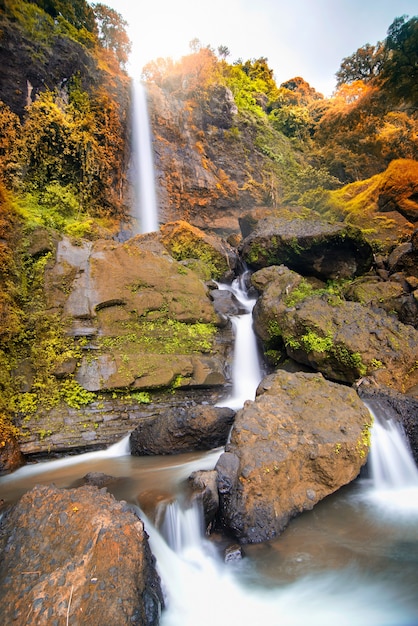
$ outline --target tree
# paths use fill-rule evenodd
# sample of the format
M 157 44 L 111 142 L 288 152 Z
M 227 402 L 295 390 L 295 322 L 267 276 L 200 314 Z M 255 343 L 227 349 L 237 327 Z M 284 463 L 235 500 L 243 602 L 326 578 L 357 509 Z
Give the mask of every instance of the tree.
M 379 75 L 384 61 L 385 53 L 384 45 L 380 42 L 375 45 L 366 44 L 350 56 L 343 59 L 340 68 L 336 73 L 337 81 L 337 86 L 344 84 L 350 84 L 360 80 L 367 82 Z
M 226 58 L 230 55 L 230 51 L 228 47 L 223 45 L 221 45 L 217 47 L 218 55 L 221 59 L 226 60 Z
M 95 22 L 93 10 L 85 0 L 28 0 L 29 2 L 38 6 L 54 18 L 61 16 L 78 29 L 85 28 L 91 32 L 95 32 Z
M 407 16 L 403 16 L 395 19 L 389 28 L 387 37 L 385 41 L 386 58 L 380 74 L 379 79 L 381 86 L 397 100 L 403 100 L 411 103 L 415 108 L 418 104 L 418 17 L 414 17 L 407 21 Z
M 100 3 L 92 5 L 98 29 L 98 39 L 103 48 L 114 53 L 118 61 L 123 68 L 126 65 L 131 49 L 131 43 L 126 31 L 127 23 L 118 12 Z

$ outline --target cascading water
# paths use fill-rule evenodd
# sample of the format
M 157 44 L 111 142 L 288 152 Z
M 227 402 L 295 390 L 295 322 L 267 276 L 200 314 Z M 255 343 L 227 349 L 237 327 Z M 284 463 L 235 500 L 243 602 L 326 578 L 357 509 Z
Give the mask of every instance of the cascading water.
M 369 458 L 369 462 L 372 484 L 372 494 L 373 500 L 383 506 L 386 510 L 390 508 L 397 514 L 401 514 L 412 509 L 418 511 L 418 470 L 413 458 L 405 435 L 399 423 L 391 415 L 381 414 L 381 410 L 377 409 L 373 410 L 369 407 L 373 420 L 371 451 Z
M 256 300 L 248 297 L 245 285 L 245 275 L 233 281 L 232 285 L 220 284 L 219 288 L 231 291 L 248 313 L 231 317 L 234 333 L 234 351 L 232 371 L 232 392 L 231 396 L 219 402 L 217 406 L 227 406 L 233 409 L 240 409 L 246 400 L 254 400 L 255 394 L 262 377 L 256 338 L 252 326 L 252 313 Z
M 382 464 L 391 466 L 394 458 L 410 456 L 403 440 L 392 449 L 387 440 L 398 439 L 392 427 L 381 429 L 377 415 L 373 432 L 371 461 L 375 467 L 372 480 L 361 480 L 317 504 L 314 509 L 293 520 L 290 526 L 277 540 L 254 546 L 245 546 L 245 557 L 240 561 L 225 563 L 218 545 L 203 534 L 201 512 L 197 505 L 182 507 L 178 495 L 185 480 L 196 469 L 213 469 L 221 451 L 171 457 L 131 457 L 128 453 L 128 438 L 105 451 L 29 466 L 0 479 L 0 496 L 10 503 L 35 483 L 54 483 L 62 487 L 69 487 L 89 471 L 103 471 L 110 475 L 130 478 L 126 485 L 114 488 L 115 496 L 135 504 L 140 501 L 139 494 L 154 492 L 175 498 L 167 504 L 164 520 L 159 530 L 139 511 L 148 531 L 152 551 L 156 558 L 166 597 L 166 608 L 162 613 L 161 626 L 228 626 L 232 623 L 248 626 L 259 624 L 275 626 L 416 626 L 418 622 L 418 508 L 410 508 L 411 500 L 418 504 L 418 489 L 414 479 L 415 465 L 410 471 L 381 469 Z M 241 388 L 234 386 L 233 398 L 224 402 L 242 406 L 245 400 L 252 399 L 261 376 L 255 342 L 239 357 L 239 348 L 246 345 L 237 329 L 234 376 L 241 376 L 238 365 L 249 366 L 252 359 L 257 363 L 252 381 Z M 405 480 L 409 485 L 409 504 L 397 501 L 397 494 L 404 489 Z M 239 284 L 232 288 L 242 303 L 248 301 Z M 249 301 L 248 311 L 252 310 L 253 301 Z M 383 515 L 386 509 L 396 514 Z M 379 493 L 378 507 L 374 498 Z
M 135 234 L 153 232 L 159 229 L 153 157 L 152 144 L 146 94 L 143 84 L 139 81 L 133 81 L 132 134 L 133 173 L 135 182 L 134 189 L 134 197 L 133 218 Z

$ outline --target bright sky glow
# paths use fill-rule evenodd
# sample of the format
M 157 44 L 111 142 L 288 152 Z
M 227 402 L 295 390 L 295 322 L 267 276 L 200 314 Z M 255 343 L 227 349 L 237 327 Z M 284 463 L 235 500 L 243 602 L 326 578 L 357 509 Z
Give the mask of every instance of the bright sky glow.
M 320 92 L 329 97 L 335 86 L 335 75 L 343 58 L 350 55 L 366 43 L 374 44 L 385 38 L 388 28 L 395 18 L 405 14 L 411 17 L 418 14 L 418 0 L 106 0 L 102 0 L 105 4 L 119 12 L 129 24 L 128 33 L 133 43 L 129 71 L 132 76 L 140 75 L 142 67 L 149 61 L 162 57 L 170 57 L 176 60 L 190 53 L 189 42 L 196 38 L 205 46 L 209 45 L 216 50 L 219 45 L 227 46 L 230 51 L 228 62 L 266 57 L 269 65 L 274 71 L 277 84 L 296 76 L 301 76 Z

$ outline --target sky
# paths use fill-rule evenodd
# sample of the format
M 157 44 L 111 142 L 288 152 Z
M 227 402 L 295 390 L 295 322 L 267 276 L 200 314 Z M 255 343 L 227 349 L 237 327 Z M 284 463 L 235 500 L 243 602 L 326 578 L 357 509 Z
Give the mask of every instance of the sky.
M 143 66 L 151 60 L 168 57 L 177 60 L 190 52 L 190 42 L 197 38 L 204 47 L 208 45 L 216 51 L 219 45 L 225 46 L 231 51 L 227 59 L 230 64 L 239 59 L 245 60 L 266 57 L 278 85 L 294 76 L 302 76 L 313 88 L 329 97 L 335 88 L 335 75 L 343 58 L 349 56 L 366 43 L 374 44 L 384 39 L 394 18 L 405 14 L 410 17 L 418 15 L 418 0 L 101 0 L 104 4 L 116 10 L 129 24 L 127 31 L 133 45 L 128 68 L 130 76 L 139 77 Z

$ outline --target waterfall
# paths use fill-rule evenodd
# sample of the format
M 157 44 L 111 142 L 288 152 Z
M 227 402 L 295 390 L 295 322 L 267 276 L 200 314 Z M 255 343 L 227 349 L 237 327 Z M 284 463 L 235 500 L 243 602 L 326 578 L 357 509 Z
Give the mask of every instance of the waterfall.
M 274 626 L 320 626 L 337 623 L 341 626 L 412 626 L 415 613 L 409 606 L 409 601 L 403 608 L 385 581 L 372 581 L 355 567 L 350 565 L 340 570 L 331 568 L 327 571 L 306 572 L 301 578 L 280 585 L 264 577 L 244 559 L 237 562 L 225 563 L 216 547 L 202 534 L 200 517 L 195 508 L 184 510 L 175 502 L 167 509 L 168 520 L 163 523 L 160 533 L 139 511 L 139 515 L 145 522 L 152 551 L 157 559 L 157 565 L 163 584 L 166 606 L 161 619 L 161 626 L 226 626 L 232 622 L 246 626 L 258 624 L 268 624 Z
M 373 410 L 368 406 L 373 418 L 373 423 L 369 464 L 372 483 L 372 491 L 370 495 L 372 499 L 389 512 L 391 510 L 400 514 L 404 511 L 408 512 L 412 509 L 418 511 L 418 470 L 409 447 L 407 439 L 400 424 L 393 416 L 386 414 L 378 407 Z
M 219 288 L 231 291 L 248 313 L 231 317 L 234 333 L 234 351 L 232 371 L 232 395 L 222 401 L 216 406 L 225 406 L 235 409 L 241 408 L 246 400 L 254 400 L 257 387 L 262 377 L 256 338 L 253 329 L 252 313 L 256 300 L 248 297 L 245 287 L 245 275 L 237 279 L 230 285 L 219 284 Z
M 157 231 L 159 227 L 157 205 L 152 144 L 146 94 L 143 84 L 139 81 L 133 81 L 132 139 L 133 172 L 135 185 L 133 216 L 134 224 L 133 229 L 135 233 L 145 233 Z

